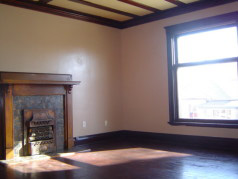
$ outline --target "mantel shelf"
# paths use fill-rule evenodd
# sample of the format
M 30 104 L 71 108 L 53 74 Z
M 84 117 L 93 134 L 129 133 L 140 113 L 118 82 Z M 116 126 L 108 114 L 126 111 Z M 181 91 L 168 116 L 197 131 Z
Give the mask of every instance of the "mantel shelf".
M 80 81 L 57 81 L 41 80 L 1 80 L 0 82 L 0 86 L 1 84 L 18 85 L 76 85 L 80 84 Z

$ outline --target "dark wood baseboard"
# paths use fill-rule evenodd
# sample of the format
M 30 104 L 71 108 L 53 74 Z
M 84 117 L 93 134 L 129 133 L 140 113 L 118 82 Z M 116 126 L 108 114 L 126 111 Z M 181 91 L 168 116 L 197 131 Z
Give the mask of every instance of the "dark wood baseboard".
M 116 140 L 120 139 L 120 141 L 123 137 L 123 131 L 117 131 L 113 132 L 110 132 L 97 134 L 84 136 L 76 137 L 74 137 L 74 144 L 77 145 L 82 145 L 94 143 L 106 141 Z
M 172 146 L 189 147 L 195 148 L 198 149 L 207 149 L 227 151 L 237 152 L 238 150 L 238 139 L 227 138 L 211 137 L 199 136 L 183 135 L 171 134 L 157 133 L 145 132 L 133 131 L 124 130 L 120 131 L 98 134 L 85 136 L 73 138 L 75 139 L 75 145 L 80 145 L 91 144 L 99 142 L 103 142 L 119 140 L 121 141 L 134 143 L 138 144 L 152 142 L 156 145 L 163 144 L 167 144 Z

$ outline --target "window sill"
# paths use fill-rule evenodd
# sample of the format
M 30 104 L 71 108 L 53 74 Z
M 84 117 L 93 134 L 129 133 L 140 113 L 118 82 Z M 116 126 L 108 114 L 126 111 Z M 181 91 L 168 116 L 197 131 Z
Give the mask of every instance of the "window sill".
M 173 121 L 172 122 L 168 122 L 170 125 L 175 126 L 187 126 L 202 127 L 206 127 L 221 128 L 238 128 L 238 124 L 236 123 L 237 124 L 232 123 L 234 124 L 220 123 L 213 123 L 197 122 L 192 122 L 176 121 L 177 122 Z

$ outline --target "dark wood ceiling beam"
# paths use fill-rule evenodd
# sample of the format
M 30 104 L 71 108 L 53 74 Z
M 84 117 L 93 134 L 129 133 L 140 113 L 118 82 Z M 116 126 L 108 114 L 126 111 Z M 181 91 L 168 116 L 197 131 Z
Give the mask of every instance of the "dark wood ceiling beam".
M 68 0 L 70 1 L 78 3 L 92 7 L 93 7 L 104 10 L 108 11 L 122 15 L 135 18 L 135 17 L 139 17 L 137 15 L 129 13 L 115 9 L 104 6 L 97 4 L 82 0 Z
M 51 1 L 53 0 L 39 0 L 40 3 L 46 4 L 50 2 Z
M 182 6 L 186 5 L 186 4 L 178 0 L 164 0 L 178 6 Z
M 188 4 L 187 4 L 184 6 L 178 6 L 178 7 L 162 11 L 163 12 L 149 14 L 141 17 L 140 18 L 136 18 L 132 20 L 123 21 L 120 28 L 123 29 L 134 26 L 147 23 L 150 22 L 167 18 L 183 14 L 189 13 L 195 11 L 204 9 L 221 5 L 234 2 L 238 1 L 236 0 L 201 0 L 196 2 L 195 2 Z
M 26 0 L 0 0 L 0 3 L 28 9 L 34 10 L 51 14 L 58 15 L 65 17 L 73 18 L 74 19 L 81 20 L 94 23 L 103 25 L 111 27 L 120 28 L 121 22 L 102 17 L 89 14 L 76 11 L 48 4 L 43 4 L 43 3 Z
M 140 8 L 153 12 L 159 12 L 161 11 L 157 9 L 143 4 L 135 2 L 131 0 L 118 0 L 118 1 L 126 3 Z
M 90 22 L 120 29 L 122 29 L 142 24 L 171 17 L 195 11 L 212 7 L 229 3 L 235 2 L 238 0 L 201 0 L 193 3 L 187 4 L 184 6 L 178 6 L 178 7 L 162 11 L 158 11 L 158 12 L 147 15 L 141 17 L 137 17 L 131 20 L 126 21 L 122 22 L 89 14 L 76 11 L 47 4 L 41 3 L 39 1 L 35 2 L 31 0 L 0 0 L 0 4 L 5 4 L 24 8 L 52 14 L 75 19 Z M 127 0 L 117 0 L 120 1 L 129 1 Z

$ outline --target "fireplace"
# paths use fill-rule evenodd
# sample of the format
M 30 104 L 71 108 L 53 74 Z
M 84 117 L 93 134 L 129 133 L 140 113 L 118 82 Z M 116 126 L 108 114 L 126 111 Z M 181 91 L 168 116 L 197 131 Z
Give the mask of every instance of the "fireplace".
M 26 144 L 23 153 L 26 155 L 35 155 L 56 152 L 56 138 L 55 136 L 56 132 L 55 117 L 55 113 L 53 110 L 45 109 L 30 110 L 26 109 L 28 110 L 24 110 L 24 133 L 26 140 Z
M 0 72 L 0 96 L 2 100 L 0 100 L 0 159 L 10 159 L 15 157 L 42 154 L 54 152 L 58 152 L 59 150 L 68 149 L 73 146 L 73 141 L 72 96 L 72 86 L 81 83 L 78 81 L 72 81 L 72 76 L 68 74 L 52 74 L 32 73 Z

